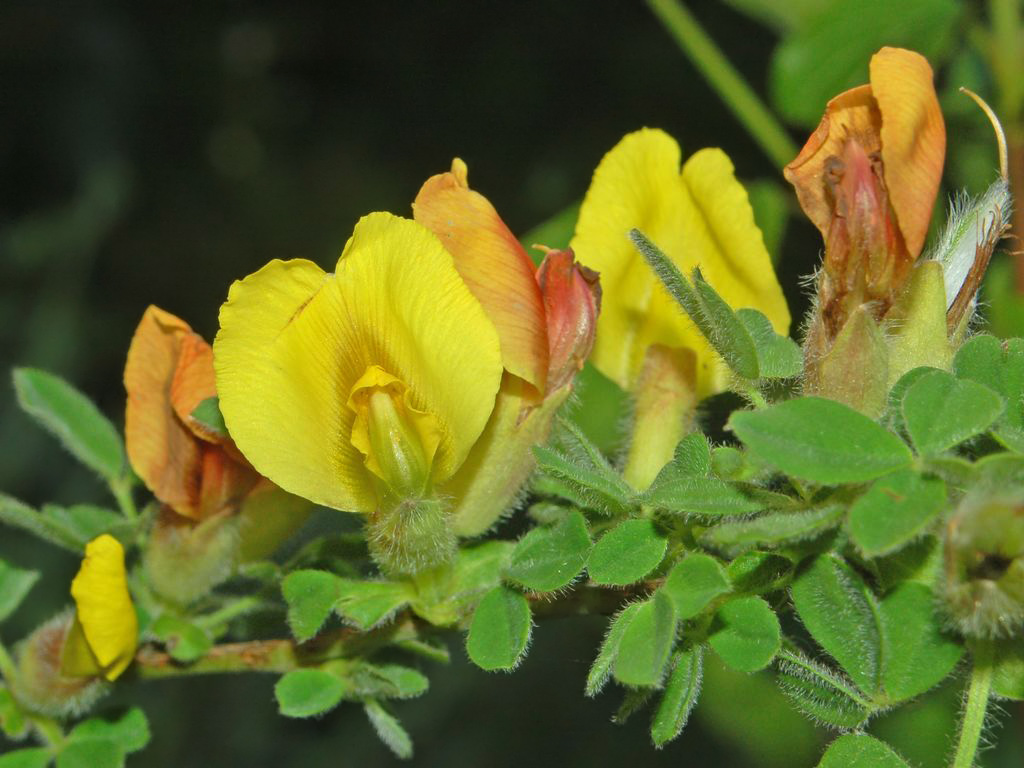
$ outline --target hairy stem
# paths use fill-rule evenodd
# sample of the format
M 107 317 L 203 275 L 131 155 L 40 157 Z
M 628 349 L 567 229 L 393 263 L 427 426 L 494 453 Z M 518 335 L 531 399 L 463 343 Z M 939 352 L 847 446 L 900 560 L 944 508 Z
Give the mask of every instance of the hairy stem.
M 325 632 L 305 644 L 283 638 L 221 644 L 213 647 L 201 658 L 189 664 L 179 663 L 152 645 L 142 646 L 136 654 L 135 669 L 140 678 L 151 679 L 198 675 L 255 672 L 282 674 L 305 666 L 314 666 L 329 660 L 367 654 L 387 646 L 403 647 L 430 636 L 453 628 L 433 626 L 405 611 L 388 625 L 365 632 L 351 628 L 342 628 Z M 535 618 L 551 618 L 582 614 L 612 615 L 626 602 L 648 594 L 659 586 L 660 581 L 649 581 L 624 589 L 582 586 L 553 599 L 545 595 L 529 595 Z
M 973 667 L 961 722 L 958 742 L 951 768 L 971 768 L 974 764 L 983 728 L 991 686 L 993 673 L 993 648 L 991 642 L 979 641 L 973 648 Z
M 780 168 L 792 160 L 797 154 L 798 150 L 783 127 L 699 24 L 680 0 L 647 0 L 649 6 L 676 41 L 680 48 L 711 85 L 773 163 Z
M 13 681 L 16 674 L 16 667 L 12 658 L 3 643 L 0 641 L 0 677 L 8 681 Z

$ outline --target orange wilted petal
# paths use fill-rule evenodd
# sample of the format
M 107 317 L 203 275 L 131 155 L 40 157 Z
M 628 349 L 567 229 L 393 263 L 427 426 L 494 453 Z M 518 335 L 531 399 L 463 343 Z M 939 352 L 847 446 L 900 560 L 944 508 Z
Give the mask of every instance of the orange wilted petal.
M 197 334 L 189 333 L 181 336 L 179 343 L 177 365 L 170 386 L 170 401 L 173 409 L 179 420 L 199 438 L 212 442 L 222 442 L 223 440 L 192 418 L 192 414 L 203 401 L 216 395 L 216 391 L 212 347 Z
M 803 210 L 828 240 L 833 214 L 828 185 L 827 167 L 832 157 L 840 158 L 849 139 L 855 139 L 867 153 L 879 158 L 888 196 L 910 259 L 916 258 L 923 246 L 940 180 L 945 156 L 945 129 L 933 83 L 933 73 L 926 59 L 919 54 L 905 49 L 884 47 L 870 61 L 870 84 L 844 91 L 829 102 L 821 122 L 798 155 L 784 170 L 784 175 L 794 186 Z
M 183 514 L 193 507 L 194 494 L 188 479 L 196 476 L 203 460 L 195 437 L 176 416 L 169 394 L 177 368 L 182 339 L 194 333 L 184 321 L 151 305 L 146 311 L 131 342 L 124 374 L 124 383 L 128 395 L 125 427 L 126 449 L 132 467 L 157 498 Z
M 881 117 L 870 86 L 864 85 L 845 91 L 829 101 L 823 118 L 795 159 L 784 168 L 784 177 L 793 184 L 803 210 L 827 240 L 833 217 L 833 205 L 828 192 L 826 165 L 830 158 L 840 156 L 848 138 L 855 137 L 866 151 L 872 153 L 881 151 L 879 128 Z
M 910 255 L 916 257 L 922 249 L 928 229 L 943 170 L 946 141 L 945 126 L 933 84 L 933 72 L 926 59 L 916 52 L 886 46 L 873 56 L 870 63 L 871 88 L 882 116 L 881 131 L 881 148 L 885 179 L 891 202 Z
M 501 219 L 487 198 L 469 188 L 465 163 L 455 158 L 450 172 L 432 176 L 421 188 L 413 205 L 415 220 L 437 235 L 454 260 L 457 271 L 496 327 L 500 342 L 503 365 L 509 372 L 529 382 L 541 393 L 545 390 L 548 361 L 548 351 L 543 300 L 535 278 L 535 269 L 525 251 Z

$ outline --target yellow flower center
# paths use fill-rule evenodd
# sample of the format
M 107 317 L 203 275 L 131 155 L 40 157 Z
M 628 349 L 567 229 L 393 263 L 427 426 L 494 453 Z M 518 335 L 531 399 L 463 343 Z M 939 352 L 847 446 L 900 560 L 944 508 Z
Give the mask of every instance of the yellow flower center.
M 437 418 L 429 413 L 415 409 L 411 404 L 407 385 L 379 366 L 371 365 L 353 386 L 348 401 L 348 407 L 356 413 L 350 439 L 352 444 L 363 454 L 365 466 L 386 485 L 391 492 L 400 498 L 420 497 L 426 493 L 430 484 L 431 465 L 441 437 L 441 430 Z

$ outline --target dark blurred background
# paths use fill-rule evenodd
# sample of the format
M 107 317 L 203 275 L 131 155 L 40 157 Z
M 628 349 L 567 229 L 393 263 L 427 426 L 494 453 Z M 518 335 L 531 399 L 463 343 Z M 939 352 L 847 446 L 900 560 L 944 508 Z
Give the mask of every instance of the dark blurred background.
M 0 14 L 0 364 L 44 367 L 72 380 L 120 424 L 125 401 L 120 375 L 131 333 L 150 302 L 180 315 L 210 339 L 229 284 L 273 258 L 307 257 L 330 269 L 359 216 L 378 209 L 407 215 L 420 184 L 458 155 L 468 162 L 472 185 L 492 200 L 514 232 L 523 232 L 579 201 L 600 158 L 625 133 L 644 125 L 662 127 L 678 138 L 686 155 L 703 146 L 723 146 L 746 181 L 781 177 L 641 1 L 596 0 L 400 3 L 235 2 L 194 4 L 6 0 Z M 614 693 L 585 701 L 582 683 L 606 623 L 593 617 L 537 626 L 532 651 L 516 675 L 495 677 L 469 667 L 454 636 L 452 669 L 428 668 L 434 687 L 426 697 L 397 708 L 416 743 L 415 764 L 426 766 L 687 765 L 812 766 L 825 739 L 782 701 L 765 675 L 746 678 L 710 665 L 696 719 L 682 738 L 660 753 L 649 747 L 645 714 L 621 728 L 608 722 L 618 705 Z M 153 742 L 133 764 L 151 766 L 393 765 L 357 707 L 347 706 L 316 722 L 294 722 L 277 717 L 269 676 L 125 684 L 110 703 L 142 703 L 154 727 Z M 6 374 L 0 389 L 0 489 L 29 503 L 106 502 L 101 487 L 17 410 Z M 769 63 L 786 29 L 737 10 L 752 3 L 691 2 L 695 15 L 760 94 L 768 91 Z M 6 641 L 24 634 L 63 604 L 77 563 L 71 557 L 2 527 L 0 556 L 47 573 L 31 600 L 4 628 Z M 960 680 L 875 728 L 921 765 L 941 764 L 955 717 Z M 795 218 L 778 248 L 779 271 L 796 318 L 807 308 L 797 278 L 812 270 L 821 246 L 810 224 Z M 1022 765 L 1019 726 L 1007 724 L 987 765 Z M 979 17 L 982 10 L 953 3 L 961 20 Z M 991 139 L 982 132 L 987 160 L 994 167 Z M 807 132 L 803 126 L 791 130 L 798 144 Z

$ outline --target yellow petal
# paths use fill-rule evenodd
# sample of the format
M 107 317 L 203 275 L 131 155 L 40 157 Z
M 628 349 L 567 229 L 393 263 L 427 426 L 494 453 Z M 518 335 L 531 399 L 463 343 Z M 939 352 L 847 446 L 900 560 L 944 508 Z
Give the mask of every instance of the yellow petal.
M 543 394 L 548 363 L 548 349 L 543 302 L 535 277 L 534 266 L 523 248 L 504 223 L 487 198 L 468 187 L 466 164 L 456 158 L 452 172 L 432 176 L 422 187 L 413 205 L 415 219 L 436 234 L 455 260 L 455 265 L 466 284 L 482 305 L 498 331 L 504 364 L 507 370 L 530 383 Z
M 870 64 L 871 89 L 881 112 L 881 148 L 885 179 L 892 205 L 910 256 L 915 257 L 921 252 L 927 233 L 943 170 L 946 139 L 944 121 L 934 88 L 932 69 L 924 57 L 914 52 L 898 48 L 884 47 L 872 57 Z
M 731 161 L 719 150 L 703 150 L 691 157 L 680 175 L 680 150 L 675 141 L 662 131 L 646 128 L 626 136 L 600 163 L 582 206 L 572 247 L 581 263 L 599 272 L 604 293 L 592 361 L 600 371 L 627 389 L 635 384 L 647 348 L 653 344 L 692 349 L 697 355 L 697 394 L 702 397 L 720 390 L 725 384 L 725 367 L 627 239 L 631 228 L 641 229 L 688 275 L 698 265 L 715 288 L 734 308 L 753 307 L 766 313 L 778 331 L 785 332 L 790 324 L 788 311 L 746 194 L 734 176 Z
M 130 345 L 124 375 L 127 400 L 125 423 L 126 450 L 133 469 L 157 498 L 183 514 L 189 514 L 195 502 L 192 478 L 200 471 L 201 452 L 195 437 L 175 413 L 170 396 L 183 340 L 193 335 L 191 328 L 182 319 L 151 305 L 144 314 Z M 181 400 L 185 399 L 183 386 Z
M 88 543 L 80 570 L 72 582 L 71 593 L 77 608 L 77 617 L 90 648 L 108 680 L 115 680 L 131 662 L 137 646 L 138 626 L 136 614 L 127 587 L 123 548 L 117 540 L 108 534 L 104 534 Z
M 414 408 L 436 417 L 442 433 L 433 463 L 433 477 L 438 483 L 456 471 L 483 428 L 493 406 L 502 368 L 497 332 L 459 276 L 450 257 L 433 234 L 417 223 L 379 212 L 361 219 L 331 276 L 309 261 L 273 262 L 233 286 L 220 315 L 221 328 L 213 346 L 222 414 L 238 447 L 258 471 L 289 492 L 330 507 L 362 512 L 373 511 L 377 496 L 362 453 L 350 442 L 355 414 L 346 403 L 353 386 L 371 365 L 377 365 L 406 384 Z

